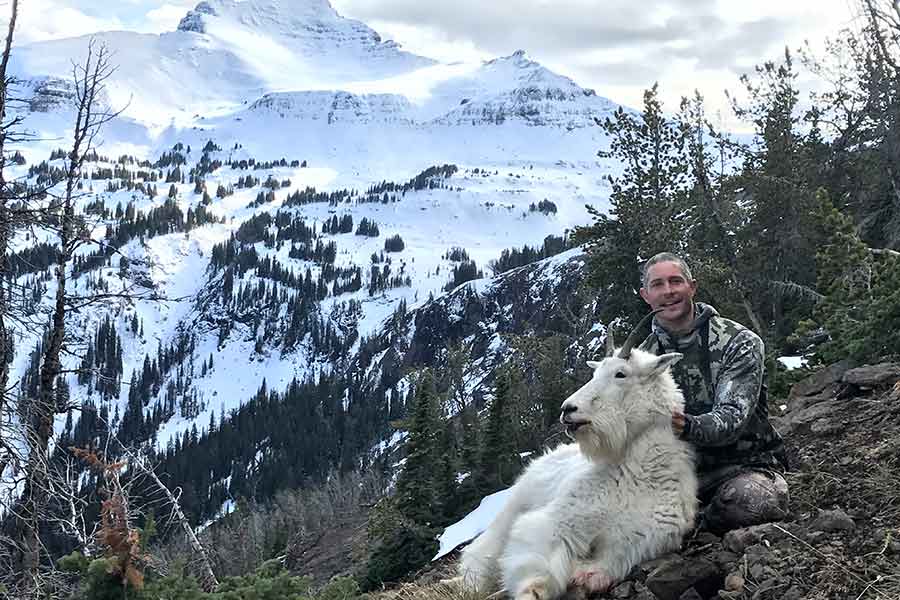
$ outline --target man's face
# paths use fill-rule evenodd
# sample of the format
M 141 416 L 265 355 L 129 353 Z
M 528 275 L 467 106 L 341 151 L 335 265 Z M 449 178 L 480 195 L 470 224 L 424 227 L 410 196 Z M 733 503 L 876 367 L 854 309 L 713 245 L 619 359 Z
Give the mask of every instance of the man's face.
M 685 326 L 692 320 L 693 297 L 696 291 L 696 283 L 687 279 L 678 264 L 673 262 L 661 262 L 651 266 L 648 271 L 646 284 L 640 291 L 641 296 L 650 306 L 652 310 L 664 309 L 655 316 L 663 326 L 672 325 Z

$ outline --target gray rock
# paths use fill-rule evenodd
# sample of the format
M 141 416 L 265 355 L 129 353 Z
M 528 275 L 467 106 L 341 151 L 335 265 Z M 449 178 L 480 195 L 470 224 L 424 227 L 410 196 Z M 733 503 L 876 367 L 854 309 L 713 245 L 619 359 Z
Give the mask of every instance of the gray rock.
M 845 429 L 844 422 L 841 418 L 828 416 L 817 420 L 810 425 L 810 431 L 814 434 L 822 436 L 830 435 L 838 433 Z
M 845 383 L 857 386 L 863 388 L 871 388 L 890 385 L 899 380 L 900 380 L 900 363 L 882 363 L 874 365 L 867 365 L 849 370 L 844 373 L 842 380 Z
M 724 590 L 732 592 L 739 592 L 743 590 L 745 585 L 745 581 L 742 575 L 738 572 L 732 572 L 726 578 L 724 584 Z
M 725 550 L 722 550 L 711 553 L 707 557 L 714 562 L 724 571 L 730 571 L 733 567 L 741 558 L 740 554 Z
M 750 546 L 766 541 L 770 542 L 776 542 L 789 536 L 778 528 L 775 523 L 766 523 L 760 525 L 729 531 L 723 539 L 723 546 L 728 550 L 736 554 L 742 554 Z
M 685 591 L 693 587 L 700 593 L 701 597 L 709 597 L 715 594 L 722 586 L 724 582 L 724 573 L 711 561 L 701 558 L 697 558 L 687 561 L 680 557 L 676 557 L 659 566 L 648 575 L 645 584 L 659 600 L 679 600 Z
M 799 396 L 793 397 L 788 400 L 787 409 L 788 413 L 799 411 L 824 401 L 832 400 L 836 398 L 839 392 L 840 384 L 831 384 L 825 389 L 815 394 L 804 396 Z
M 679 596 L 679 600 L 704 600 L 703 598 L 695 588 L 691 587 Z
M 800 396 L 809 396 L 821 392 L 831 385 L 840 382 L 843 375 L 847 370 L 855 366 L 855 363 L 849 359 L 845 359 L 818 371 L 808 377 L 793 385 L 789 394 L 789 399 Z
M 831 510 L 833 511 L 825 510 L 821 511 L 818 517 L 813 520 L 809 526 L 809 530 L 828 532 L 853 530 L 856 526 L 854 522 L 842 509 Z
M 790 413 L 782 418 L 781 425 L 788 431 L 792 431 L 805 426 L 809 426 L 814 422 L 822 418 L 830 417 L 838 412 L 839 408 L 843 406 L 846 402 L 839 400 L 824 401 L 795 412 Z

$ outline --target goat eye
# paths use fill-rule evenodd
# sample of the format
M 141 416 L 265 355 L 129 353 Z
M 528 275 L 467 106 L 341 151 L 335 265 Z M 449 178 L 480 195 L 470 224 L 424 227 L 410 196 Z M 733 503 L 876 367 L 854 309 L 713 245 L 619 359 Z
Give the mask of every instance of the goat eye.
M 624 372 L 620 371 L 619 371 L 615 373 L 614 377 L 617 378 L 626 378 L 626 374 Z

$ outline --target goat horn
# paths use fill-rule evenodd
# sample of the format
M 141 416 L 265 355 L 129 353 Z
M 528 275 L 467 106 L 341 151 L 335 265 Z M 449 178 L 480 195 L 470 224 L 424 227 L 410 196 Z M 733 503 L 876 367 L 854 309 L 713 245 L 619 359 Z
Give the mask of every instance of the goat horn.
M 640 334 L 646 322 L 650 319 L 657 313 L 662 311 L 662 309 L 657 309 L 644 316 L 634 329 L 633 329 L 619 353 L 619 358 L 628 359 L 633 348 L 640 340 Z
M 611 325 L 606 327 L 606 357 L 613 357 L 615 349 L 615 344 L 612 332 L 612 328 Z

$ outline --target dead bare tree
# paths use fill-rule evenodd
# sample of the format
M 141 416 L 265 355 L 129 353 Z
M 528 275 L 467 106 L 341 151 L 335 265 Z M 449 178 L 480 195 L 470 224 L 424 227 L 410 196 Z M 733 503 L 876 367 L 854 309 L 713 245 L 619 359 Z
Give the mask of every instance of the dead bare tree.
M 59 238 L 55 277 L 56 289 L 50 329 L 46 337 L 39 373 L 38 396 L 24 400 L 24 421 L 28 453 L 25 484 L 18 512 L 22 528 L 22 550 L 21 574 L 25 595 L 41 594 L 41 553 L 40 526 L 51 489 L 49 483 L 49 459 L 54 417 L 59 412 L 55 394 L 57 379 L 62 370 L 60 355 L 66 340 L 67 278 L 72 257 L 79 246 L 89 239 L 83 223 L 75 214 L 76 191 L 84 162 L 102 126 L 120 114 L 102 106 L 105 83 L 114 72 L 107 47 L 90 40 L 84 62 L 73 66 L 76 117 L 71 150 L 67 157 L 65 187 L 61 194 L 53 194 L 46 210 L 46 225 L 55 230 Z
M 153 482 L 166 499 L 170 508 L 172 517 L 182 529 L 198 565 L 199 571 L 199 581 L 203 590 L 207 592 L 215 591 L 219 584 L 213 569 L 207 552 L 201 543 L 181 508 L 180 503 L 173 493 L 160 479 L 144 457 L 134 455 L 129 453 L 131 464 L 137 468 Z
M 5 175 L 7 140 L 21 122 L 19 117 L 7 119 L 9 90 L 13 81 L 7 74 L 7 68 L 11 52 L 13 36 L 18 14 L 18 0 L 12 0 L 11 9 L 3 51 L 0 61 L 0 275 L 7 272 L 7 253 L 12 231 L 12 225 L 10 215 L 10 204 L 14 198 L 13 191 Z M 8 295 L 0 277 L 0 427 L 5 419 L 8 403 L 9 364 L 11 360 L 12 344 L 7 324 L 8 304 Z M 16 454 L 0 428 L 0 476 L 9 464 Z

